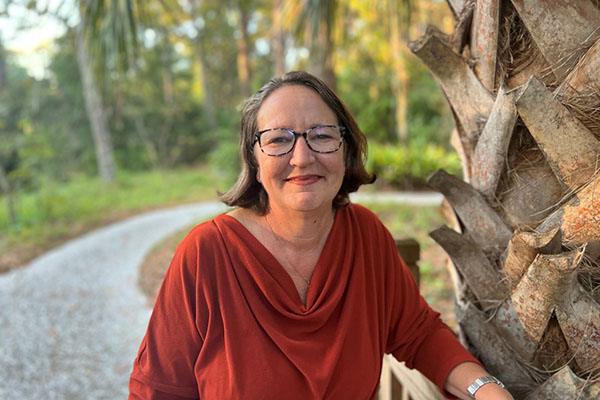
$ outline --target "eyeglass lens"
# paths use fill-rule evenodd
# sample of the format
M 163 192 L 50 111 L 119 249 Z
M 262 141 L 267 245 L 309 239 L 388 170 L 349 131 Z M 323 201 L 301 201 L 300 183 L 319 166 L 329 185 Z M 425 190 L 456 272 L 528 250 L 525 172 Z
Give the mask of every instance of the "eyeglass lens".
M 307 143 L 310 149 L 316 152 L 324 153 L 333 152 L 339 149 L 341 145 L 342 135 L 339 127 L 333 126 L 324 126 L 310 129 L 306 132 L 306 137 Z M 263 151 L 269 155 L 282 155 L 291 151 L 294 146 L 296 133 L 294 131 L 286 129 L 274 129 L 265 132 L 260 135 L 259 143 Z

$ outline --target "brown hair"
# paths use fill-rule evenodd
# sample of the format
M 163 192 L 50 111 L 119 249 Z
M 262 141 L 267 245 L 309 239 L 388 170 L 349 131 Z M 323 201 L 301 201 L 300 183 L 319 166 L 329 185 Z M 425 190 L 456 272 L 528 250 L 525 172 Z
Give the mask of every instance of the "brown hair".
M 262 215 L 266 214 L 269 206 L 267 193 L 256 177 L 258 168 L 253 152 L 255 141 L 255 135 L 258 130 L 257 114 L 265 99 L 276 90 L 283 87 L 295 85 L 306 86 L 312 89 L 319 95 L 335 114 L 339 124 L 347 129 L 344 136 L 345 150 L 345 174 L 340 190 L 332 202 L 335 209 L 347 206 L 349 202 L 349 193 L 356 191 L 362 184 L 374 183 L 376 176 L 366 172 L 365 165 L 367 150 L 367 141 L 352 115 L 338 96 L 319 79 L 308 73 L 300 71 L 292 71 L 280 77 L 270 79 L 259 91 L 244 102 L 242 108 L 240 148 L 240 154 L 242 162 L 242 169 L 236 183 L 228 192 L 219 196 L 226 205 L 251 209 Z

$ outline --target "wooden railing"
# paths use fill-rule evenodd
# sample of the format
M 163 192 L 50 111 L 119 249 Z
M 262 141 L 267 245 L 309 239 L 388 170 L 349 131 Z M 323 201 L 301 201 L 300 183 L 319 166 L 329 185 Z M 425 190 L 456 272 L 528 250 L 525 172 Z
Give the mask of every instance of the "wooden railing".
M 417 371 L 409 369 L 402 363 L 398 362 L 392 355 L 385 355 L 383 362 L 378 400 L 443 400 L 444 398 L 434 384 Z M 418 242 L 413 239 L 396 239 L 396 245 L 401 256 L 412 273 L 418 285 L 420 282 L 420 274 L 418 264 L 420 256 L 420 247 Z

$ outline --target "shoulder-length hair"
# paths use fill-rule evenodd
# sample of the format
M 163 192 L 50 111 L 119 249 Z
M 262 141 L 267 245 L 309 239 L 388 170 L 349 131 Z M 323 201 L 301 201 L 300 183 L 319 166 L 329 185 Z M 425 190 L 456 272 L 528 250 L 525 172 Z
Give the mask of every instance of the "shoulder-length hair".
M 365 168 L 365 164 L 367 153 L 367 140 L 355 120 L 343 102 L 326 84 L 316 77 L 306 72 L 298 71 L 292 71 L 280 77 L 270 79 L 258 92 L 246 100 L 242 107 L 240 147 L 239 151 L 242 162 L 241 172 L 234 186 L 219 198 L 227 205 L 251 209 L 264 216 L 267 212 L 269 207 L 268 196 L 264 188 L 257 180 L 258 165 L 253 152 L 258 125 L 257 118 L 259 109 L 266 98 L 278 89 L 287 86 L 297 85 L 309 87 L 319 95 L 335 114 L 339 124 L 345 128 L 344 142 L 345 146 L 345 175 L 341 186 L 332 204 L 334 210 L 349 205 L 349 193 L 354 192 L 362 185 L 373 183 L 377 177 L 373 174 L 369 174 Z

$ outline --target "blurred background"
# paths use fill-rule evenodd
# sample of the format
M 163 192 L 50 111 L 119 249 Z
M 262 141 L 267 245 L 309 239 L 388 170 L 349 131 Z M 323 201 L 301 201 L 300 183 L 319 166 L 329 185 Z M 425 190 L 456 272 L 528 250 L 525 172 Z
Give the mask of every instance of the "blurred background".
M 375 187 L 366 190 L 422 190 L 427 176 L 440 167 L 460 176 L 460 163 L 449 142 L 454 121 L 441 91 L 424 66 L 410 52 L 406 44 L 422 35 L 430 23 L 450 34 L 453 20 L 446 2 L 439 0 L 148 0 L 141 2 L 122 0 L 91 1 L 61 0 L 1 0 L 0 5 L 0 272 L 19 267 L 51 248 L 96 227 L 157 207 L 215 199 L 217 190 L 226 191 L 238 175 L 239 104 L 271 77 L 290 70 L 305 69 L 323 78 L 346 103 L 369 140 L 368 170 L 379 174 Z M 444 291 L 443 256 L 432 249 L 426 232 L 442 221 L 437 208 L 373 204 L 395 235 L 416 237 L 424 247 L 424 284 Z

